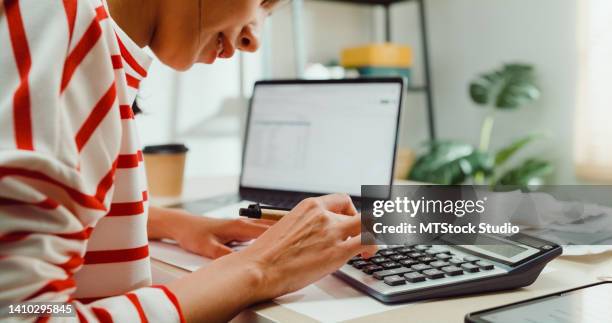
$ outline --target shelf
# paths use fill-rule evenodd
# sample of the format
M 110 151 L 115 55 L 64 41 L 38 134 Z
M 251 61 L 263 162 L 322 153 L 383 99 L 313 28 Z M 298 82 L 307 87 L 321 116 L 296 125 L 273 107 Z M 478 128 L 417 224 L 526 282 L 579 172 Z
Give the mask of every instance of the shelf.
M 381 5 L 388 6 L 395 3 L 414 1 L 416 0 L 319 0 L 317 1 L 338 2 L 349 3 L 365 5 Z

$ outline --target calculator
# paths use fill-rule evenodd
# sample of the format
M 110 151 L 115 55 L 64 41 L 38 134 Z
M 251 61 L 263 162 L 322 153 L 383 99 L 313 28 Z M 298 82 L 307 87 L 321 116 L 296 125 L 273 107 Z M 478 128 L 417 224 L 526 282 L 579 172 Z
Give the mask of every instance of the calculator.
M 512 236 L 478 235 L 476 244 L 461 245 L 447 240 L 429 244 L 392 246 L 381 247 L 373 258 L 365 259 L 360 256 L 354 257 L 334 274 L 352 286 L 385 303 L 396 303 L 463 295 L 522 287 L 534 282 L 547 263 L 562 254 L 562 248 L 557 244 L 524 234 L 519 233 Z

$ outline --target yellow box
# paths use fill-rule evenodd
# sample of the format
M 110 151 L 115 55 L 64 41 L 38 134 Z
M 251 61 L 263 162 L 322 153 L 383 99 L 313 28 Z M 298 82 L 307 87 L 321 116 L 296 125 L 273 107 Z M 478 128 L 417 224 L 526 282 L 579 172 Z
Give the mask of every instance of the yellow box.
M 381 44 L 370 44 L 363 46 L 344 49 L 341 54 L 341 65 L 345 67 L 375 66 L 380 67 L 411 67 L 413 63 L 413 58 L 412 51 L 410 47 L 389 43 L 383 43 Z

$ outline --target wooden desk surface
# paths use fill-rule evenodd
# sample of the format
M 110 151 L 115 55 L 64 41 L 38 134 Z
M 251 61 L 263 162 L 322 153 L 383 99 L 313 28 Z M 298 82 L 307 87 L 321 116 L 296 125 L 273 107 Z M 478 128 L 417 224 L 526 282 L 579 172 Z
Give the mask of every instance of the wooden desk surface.
M 595 282 L 602 276 L 612 276 L 612 251 L 602 254 L 574 257 L 561 257 L 551 262 L 546 268 L 544 273 L 532 285 L 516 290 L 422 302 L 347 321 L 353 323 L 378 322 L 417 322 L 421 323 L 432 322 L 462 322 L 465 314 L 471 312 L 571 288 Z M 192 179 L 186 182 L 184 193 L 182 197 L 174 199 L 153 199 L 154 204 L 160 205 L 195 199 L 235 191 L 237 187 L 237 177 L 232 177 Z M 245 310 L 233 321 L 238 322 L 317 322 L 316 320 L 272 302 L 268 302 Z M 152 267 L 154 283 L 162 283 L 188 273 L 184 270 L 152 259 Z

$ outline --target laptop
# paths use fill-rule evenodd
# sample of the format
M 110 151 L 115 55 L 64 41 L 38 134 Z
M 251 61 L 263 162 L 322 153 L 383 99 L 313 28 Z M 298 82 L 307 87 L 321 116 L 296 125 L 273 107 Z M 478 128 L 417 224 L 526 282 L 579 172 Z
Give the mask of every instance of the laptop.
M 176 205 L 195 214 L 209 213 L 215 217 L 214 210 L 230 206 L 230 211 L 237 213 L 239 208 L 255 202 L 273 206 L 291 208 L 305 198 L 339 192 L 348 193 L 359 207 L 361 196 L 361 185 L 391 185 L 392 181 L 403 92 L 403 80 L 399 78 L 366 78 L 362 79 L 321 80 L 276 80 L 256 82 L 249 108 L 243 145 L 242 167 L 239 184 L 239 191 L 232 194 Z

